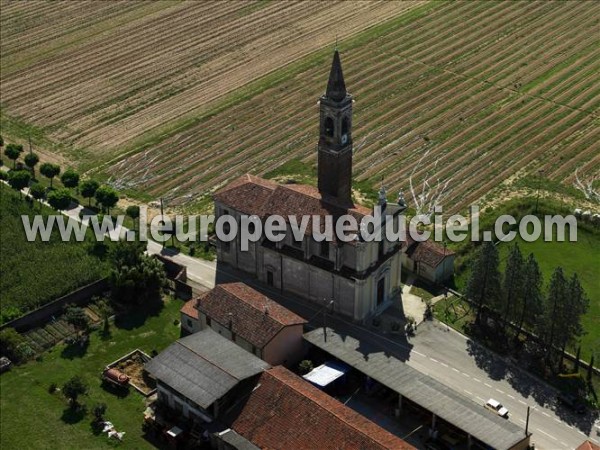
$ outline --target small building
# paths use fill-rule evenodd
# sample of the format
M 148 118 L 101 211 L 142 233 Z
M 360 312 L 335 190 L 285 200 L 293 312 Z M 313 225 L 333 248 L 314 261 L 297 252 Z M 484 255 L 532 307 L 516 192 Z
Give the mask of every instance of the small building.
M 290 311 L 268 297 L 243 283 L 238 282 L 218 285 L 210 291 L 187 303 L 182 309 L 182 326 L 189 332 L 211 328 L 218 333 L 272 365 L 290 365 L 299 361 L 303 354 L 303 326 L 307 321 Z
M 257 384 L 230 427 L 259 448 L 280 449 L 310 450 L 317 449 L 374 450 L 393 449 L 399 450 L 415 448 L 349 408 L 283 367 L 279 366 L 263 372 Z
M 443 246 L 431 241 L 415 241 L 409 238 L 403 248 L 403 255 L 402 262 L 405 269 L 430 282 L 436 284 L 442 283 L 448 280 L 453 276 L 454 268 L 455 252 Z
M 158 408 L 166 408 L 171 416 L 175 415 L 193 424 L 209 423 L 241 396 L 251 390 L 259 374 L 271 366 L 209 328 L 178 340 L 147 363 L 144 368 L 157 380 Z

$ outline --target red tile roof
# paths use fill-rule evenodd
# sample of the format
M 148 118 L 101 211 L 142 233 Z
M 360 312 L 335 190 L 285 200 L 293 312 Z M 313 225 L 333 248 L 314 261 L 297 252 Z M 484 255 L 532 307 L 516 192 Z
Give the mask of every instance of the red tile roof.
M 262 373 L 257 385 L 232 426 L 235 431 L 263 449 L 286 449 L 305 450 L 321 449 L 325 450 L 350 449 L 414 449 L 411 445 L 398 438 L 305 381 L 282 366 L 278 366 Z
M 588 440 L 585 440 L 579 447 L 578 446 L 576 450 L 600 450 L 600 446 L 599 446 Z
M 192 299 L 185 303 L 183 307 L 181 308 L 180 312 L 194 319 L 198 319 L 198 311 L 196 308 L 197 299 Z
M 445 257 L 450 256 L 455 254 L 455 252 L 440 245 L 434 242 L 428 241 L 412 241 L 412 239 L 407 237 L 407 242 L 409 239 L 413 242 L 408 244 L 407 256 L 417 262 L 422 262 L 432 267 L 437 267 L 443 261 Z
M 286 219 L 290 216 L 295 216 L 299 224 L 303 215 L 333 216 L 334 224 L 336 219 L 342 215 L 349 214 L 355 217 L 359 223 L 363 217 L 371 214 L 371 210 L 357 204 L 349 208 L 338 203 L 335 198 L 321 194 L 317 188 L 309 185 L 296 184 L 282 185 L 250 175 L 244 175 L 214 194 L 214 199 L 226 206 L 249 215 L 256 215 L 264 219 L 271 215 L 280 215 Z M 310 221 L 306 229 L 306 234 L 311 234 L 313 225 Z M 321 220 L 321 230 L 324 230 L 324 220 Z
M 255 214 L 259 214 L 261 207 L 279 184 L 248 174 L 246 174 L 233 181 L 218 191 L 214 195 L 214 199 L 235 210 L 250 215 Z
M 230 327 L 233 332 L 258 348 L 262 348 L 268 343 L 286 326 L 303 324 L 307 321 L 290 311 L 264 295 L 243 283 L 238 282 L 217 285 L 215 288 L 198 298 L 197 308 L 202 312 L 225 327 Z

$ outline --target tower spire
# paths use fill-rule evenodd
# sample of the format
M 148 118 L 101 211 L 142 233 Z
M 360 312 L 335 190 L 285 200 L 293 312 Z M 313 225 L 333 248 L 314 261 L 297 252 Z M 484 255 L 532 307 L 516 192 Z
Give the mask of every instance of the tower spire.
M 347 93 L 338 49 L 336 48 L 333 59 L 325 96 L 335 101 L 340 101 L 345 98 Z

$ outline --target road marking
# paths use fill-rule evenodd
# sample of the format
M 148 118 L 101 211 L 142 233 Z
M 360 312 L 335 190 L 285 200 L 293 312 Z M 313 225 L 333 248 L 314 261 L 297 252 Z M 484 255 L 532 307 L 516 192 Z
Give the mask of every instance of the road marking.
M 556 441 L 558 441 L 555 437 L 538 428 L 536 430 L 544 434 L 552 439 Z
M 497 388 L 495 390 L 500 393 L 503 394 L 505 393 L 501 390 Z
M 464 389 L 462 390 L 467 394 L 471 396 L 474 394 Z
M 560 441 L 561 444 L 568 448 L 568 444 L 563 441 Z
M 470 378 L 470 377 L 471 376 L 466 373 L 462 372 L 462 373 L 465 377 Z
M 448 365 L 442 362 L 441 365 L 447 368 L 450 367 Z
M 527 405 L 527 403 L 519 399 L 519 401 L 518 399 L 519 403 L 524 404 L 522 405 Z
M 519 418 L 518 420 L 523 423 L 526 423 L 525 420 Z
M 486 401 L 482 398 L 478 396 L 476 396 L 477 400 L 481 401 L 479 402 L 483 402 Z
M 555 421 L 559 423 L 562 423 L 562 421 L 556 418 L 554 418 Z
M 439 363 L 439 361 L 433 358 L 429 357 L 430 360 L 436 363 Z
M 459 370 L 453 367 L 452 370 L 458 373 L 461 372 Z
M 508 397 L 514 400 L 515 398 L 515 397 L 509 394 L 507 394 Z
M 419 356 L 425 357 L 425 355 L 417 351 L 413 350 L 412 349 L 412 353 L 413 353 Z
M 484 385 L 489 388 L 491 388 L 493 387 L 489 384 L 484 382 Z
M 473 380 L 477 382 L 481 382 L 482 381 L 474 377 Z

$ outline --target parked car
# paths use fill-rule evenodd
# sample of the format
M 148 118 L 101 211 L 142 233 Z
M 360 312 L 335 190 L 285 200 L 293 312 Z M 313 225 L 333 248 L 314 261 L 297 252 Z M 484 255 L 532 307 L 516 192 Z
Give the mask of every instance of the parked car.
M 486 402 L 485 407 L 488 409 L 494 412 L 501 417 L 508 419 L 509 415 L 509 411 L 501 404 L 496 400 L 492 399 L 490 399 Z
M 559 403 L 563 404 L 563 405 L 579 414 L 584 414 L 586 410 L 585 406 L 575 395 L 569 394 L 559 394 L 558 399 Z

